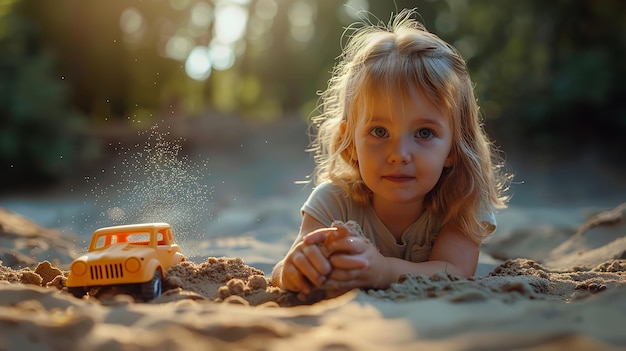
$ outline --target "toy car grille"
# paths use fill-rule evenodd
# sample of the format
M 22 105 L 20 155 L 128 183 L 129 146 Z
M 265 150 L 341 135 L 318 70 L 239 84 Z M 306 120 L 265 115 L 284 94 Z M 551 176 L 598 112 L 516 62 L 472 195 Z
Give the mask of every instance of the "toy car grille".
M 115 264 L 111 264 L 95 265 L 90 266 L 90 271 L 92 281 L 93 280 L 110 279 L 123 278 L 124 275 L 122 265 L 120 262 Z

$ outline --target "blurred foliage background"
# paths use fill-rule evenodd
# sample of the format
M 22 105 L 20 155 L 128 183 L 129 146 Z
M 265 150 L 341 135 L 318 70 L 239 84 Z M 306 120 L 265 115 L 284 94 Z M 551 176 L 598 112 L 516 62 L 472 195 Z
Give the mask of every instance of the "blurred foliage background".
M 520 1 L 474 0 L 407 1 L 343 0 L 121 0 L 99 1 L 69 0 L 0 0 L 0 167 L 5 186 L 44 183 L 70 175 L 75 170 L 98 159 L 106 148 L 93 136 L 112 126 L 133 129 L 143 128 L 169 117 L 203 118 L 208 115 L 237 116 L 256 121 L 274 121 L 287 118 L 307 118 L 317 105 L 317 91 L 323 90 L 340 51 L 343 29 L 362 15 L 387 22 L 392 12 L 416 6 L 427 28 L 457 47 L 468 62 L 489 134 L 506 152 L 524 151 L 539 159 L 576 158 L 581 151 L 592 147 L 623 166 L 626 143 L 626 0 L 530 0 Z

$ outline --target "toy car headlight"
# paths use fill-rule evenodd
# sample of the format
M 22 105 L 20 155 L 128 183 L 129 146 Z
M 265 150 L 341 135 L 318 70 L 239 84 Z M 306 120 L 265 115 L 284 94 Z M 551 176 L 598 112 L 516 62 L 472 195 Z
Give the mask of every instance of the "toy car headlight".
M 74 275 L 80 276 L 84 275 L 87 271 L 87 266 L 85 262 L 83 261 L 75 261 L 71 266 L 71 273 L 76 274 Z
M 129 257 L 125 262 L 125 268 L 127 272 L 133 273 L 138 272 L 141 267 L 141 263 L 139 259 L 135 257 Z

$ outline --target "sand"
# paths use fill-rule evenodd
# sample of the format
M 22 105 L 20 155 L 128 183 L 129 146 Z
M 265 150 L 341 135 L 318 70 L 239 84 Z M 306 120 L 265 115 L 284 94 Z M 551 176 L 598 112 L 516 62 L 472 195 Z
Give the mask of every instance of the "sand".
M 165 294 L 149 303 L 136 302 L 132 297 L 114 289 L 99 291 L 82 299 L 75 298 L 64 290 L 68 260 L 80 253 L 73 240 L 58 232 L 45 229 L 9 211 L 0 211 L 0 239 L 3 244 L 0 271 L 0 350 L 391 350 L 426 348 L 430 350 L 492 350 L 515 349 L 550 350 L 617 350 L 626 348 L 626 208 L 626 204 L 595 215 L 576 230 L 560 228 L 513 231 L 486 242 L 481 252 L 495 261 L 488 274 L 470 279 L 456 278 L 443 273 L 427 276 L 403 276 L 399 282 L 384 290 L 354 290 L 335 298 L 315 296 L 304 302 L 292 293 L 272 287 L 263 271 L 248 265 L 238 257 L 209 257 L 199 262 L 184 262 L 166 271 Z

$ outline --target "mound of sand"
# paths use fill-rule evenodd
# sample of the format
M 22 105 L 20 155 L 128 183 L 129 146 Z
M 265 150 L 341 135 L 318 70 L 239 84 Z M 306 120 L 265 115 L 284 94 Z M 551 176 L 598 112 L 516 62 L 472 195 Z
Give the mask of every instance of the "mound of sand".
M 80 251 L 74 243 L 78 238 L 65 235 L 58 231 L 44 228 L 29 220 L 5 209 L 0 208 L 0 260 L 5 266 L 17 268 L 27 266 L 34 267 L 39 262 L 46 260 L 52 262 L 56 265 L 68 265 L 76 257 Z

